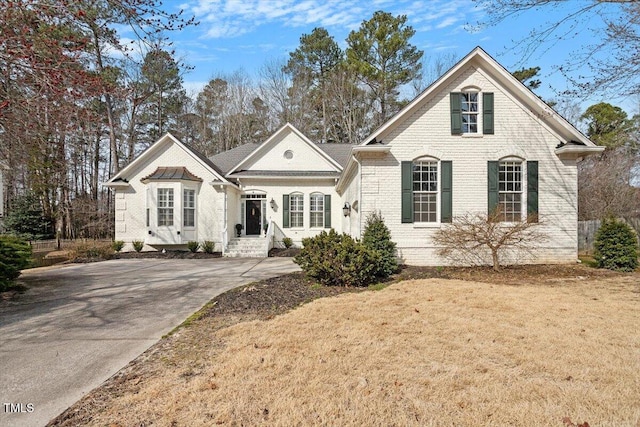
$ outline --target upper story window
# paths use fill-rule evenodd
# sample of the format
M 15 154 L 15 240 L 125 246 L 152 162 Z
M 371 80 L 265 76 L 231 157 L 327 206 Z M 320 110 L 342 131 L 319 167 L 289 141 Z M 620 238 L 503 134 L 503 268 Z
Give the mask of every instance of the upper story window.
M 195 190 L 191 189 L 183 189 L 183 227 L 195 227 Z
M 324 227 L 324 194 L 318 193 L 314 193 L 310 195 L 310 227 L 315 228 Z
M 461 92 L 461 108 L 462 130 L 462 134 L 473 134 L 478 133 L 478 111 L 479 106 L 478 99 L 478 92 Z
M 451 92 L 450 97 L 451 127 L 451 133 L 454 135 L 478 135 L 481 133 L 485 135 L 494 133 L 494 93 L 480 92 L 476 89 L 462 92 Z
M 157 226 L 173 226 L 174 220 L 173 221 L 174 214 L 173 210 L 174 206 L 174 192 L 173 188 L 157 188 Z
M 289 205 L 290 225 L 292 227 L 303 228 L 303 213 L 304 207 L 303 194 L 291 194 L 289 198 L 290 206 Z

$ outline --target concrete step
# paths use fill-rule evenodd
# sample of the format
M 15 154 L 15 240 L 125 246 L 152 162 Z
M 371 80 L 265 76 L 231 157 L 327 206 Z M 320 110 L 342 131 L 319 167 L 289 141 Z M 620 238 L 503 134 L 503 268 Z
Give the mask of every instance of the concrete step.
M 267 242 L 264 238 L 257 237 L 259 238 L 233 238 L 228 242 L 227 249 L 224 256 L 231 257 L 261 258 L 265 256 L 265 246 Z

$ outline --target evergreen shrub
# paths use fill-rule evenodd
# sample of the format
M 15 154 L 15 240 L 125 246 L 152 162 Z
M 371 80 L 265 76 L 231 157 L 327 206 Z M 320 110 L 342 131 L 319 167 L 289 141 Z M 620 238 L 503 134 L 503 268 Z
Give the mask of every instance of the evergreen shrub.
M 14 236 L 2 235 L 0 238 L 0 291 L 7 290 L 19 276 L 21 270 L 29 266 L 32 250 L 28 242 Z
M 373 212 L 367 217 L 364 231 L 362 237 L 362 243 L 367 248 L 378 252 L 381 256 L 381 260 L 377 274 L 378 277 L 385 278 L 398 271 L 398 264 L 396 254 L 396 244 L 391 239 L 391 235 L 390 231 L 384 222 L 382 215 L 378 212 Z
M 312 278 L 325 285 L 334 286 L 366 286 L 376 281 L 381 257 L 379 253 L 366 247 L 360 242 L 355 240 L 347 234 L 339 234 L 332 228 L 328 233 L 324 231 L 314 237 L 303 239 L 301 252 L 293 260 L 301 267 L 308 277 Z
M 636 269 L 638 265 L 638 242 L 636 234 L 632 228 L 626 223 L 614 218 L 605 218 L 602 223 L 596 234 L 594 245 L 595 250 L 594 257 L 598 265 L 598 267 L 621 271 L 632 271 Z

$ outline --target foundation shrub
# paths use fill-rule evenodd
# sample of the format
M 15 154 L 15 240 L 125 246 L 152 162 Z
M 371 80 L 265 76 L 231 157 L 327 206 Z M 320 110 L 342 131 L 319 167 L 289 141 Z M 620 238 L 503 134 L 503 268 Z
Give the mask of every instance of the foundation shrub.
M 324 285 L 335 286 L 367 286 L 376 281 L 381 257 L 379 253 L 366 247 L 360 242 L 355 240 L 347 234 L 339 234 L 332 228 L 328 233 L 324 231 L 312 238 L 305 238 L 302 242 L 303 246 L 299 255 L 295 256 L 294 261 L 302 268 L 306 275 Z
M 203 251 L 208 254 L 212 254 L 214 251 L 215 247 L 215 243 L 212 241 L 207 240 L 203 242 L 201 246 Z
M 381 278 L 385 278 L 398 271 L 398 264 L 396 254 L 396 245 L 391 239 L 391 234 L 382 217 L 381 213 L 373 212 L 366 218 L 365 228 L 362 237 L 362 244 L 368 249 L 376 251 L 380 254 L 381 260 L 378 266 L 377 276 Z
M 188 242 L 187 243 L 187 247 L 189 251 L 193 253 L 197 252 L 200 247 L 200 243 L 197 241 L 190 241 Z

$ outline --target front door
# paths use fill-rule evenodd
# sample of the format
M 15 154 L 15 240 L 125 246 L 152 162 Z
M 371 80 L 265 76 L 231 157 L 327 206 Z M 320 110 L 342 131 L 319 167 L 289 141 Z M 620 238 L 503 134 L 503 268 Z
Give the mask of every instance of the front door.
M 246 222 L 245 220 L 246 228 L 246 235 L 261 235 L 261 210 L 262 200 L 246 200 Z

